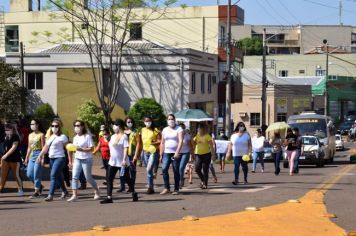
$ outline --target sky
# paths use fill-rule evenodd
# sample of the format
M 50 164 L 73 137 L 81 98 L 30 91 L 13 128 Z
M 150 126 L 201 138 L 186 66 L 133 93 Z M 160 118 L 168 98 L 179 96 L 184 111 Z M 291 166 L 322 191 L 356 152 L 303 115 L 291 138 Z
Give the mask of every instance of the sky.
M 338 25 L 340 21 L 339 14 L 339 4 L 340 0 L 240 0 L 238 5 L 245 10 L 245 24 L 265 25 L 296 25 L 301 24 L 324 25 Z M 345 25 L 356 25 L 356 0 L 342 0 L 342 4 L 343 6 L 341 22 Z M 185 4 L 189 6 L 212 5 L 216 5 L 218 1 L 221 4 L 226 4 L 228 0 L 178 0 L 176 5 Z M 0 5 L 3 5 L 7 12 L 10 0 L 0 0 Z M 232 0 L 232 4 L 238 1 L 236 0 Z

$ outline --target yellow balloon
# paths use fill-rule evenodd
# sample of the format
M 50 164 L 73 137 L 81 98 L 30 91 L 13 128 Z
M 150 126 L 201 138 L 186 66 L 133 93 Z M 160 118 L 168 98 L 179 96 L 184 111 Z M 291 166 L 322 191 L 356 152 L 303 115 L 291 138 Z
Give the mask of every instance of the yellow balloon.
M 77 150 L 77 146 L 76 146 L 73 144 L 70 143 L 66 145 L 66 149 L 71 152 L 75 152 Z
M 155 153 L 156 151 L 156 147 L 152 145 L 151 144 L 148 148 L 148 152 L 151 153 Z
M 243 155 L 242 160 L 246 162 L 250 161 L 250 156 L 248 155 Z

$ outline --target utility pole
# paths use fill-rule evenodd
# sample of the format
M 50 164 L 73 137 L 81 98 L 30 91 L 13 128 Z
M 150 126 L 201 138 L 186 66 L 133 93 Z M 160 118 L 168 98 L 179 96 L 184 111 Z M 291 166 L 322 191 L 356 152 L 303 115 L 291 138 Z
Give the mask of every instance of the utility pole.
M 328 72 L 329 64 L 329 52 L 327 39 L 324 39 L 323 42 L 325 46 L 326 50 L 326 64 L 325 81 L 325 95 L 324 93 L 325 99 L 325 110 L 324 112 L 327 117 L 328 113 L 328 78 L 329 70 Z
M 263 32 L 263 48 L 262 67 L 262 94 L 261 99 L 262 103 L 261 126 L 264 135 L 266 124 L 266 99 L 267 101 L 266 90 L 267 81 L 266 72 L 266 55 L 267 51 L 266 38 L 266 30 L 264 27 Z
M 25 114 L 25 90 L 24 85 L 25 87 L 24 78 L 24 51 L 23 42 L 20 42 L 20 76 L 21 94 L 21 113 L 24 114 Z
M 206 35 L 204 34 L 206 34 L 205 30 L 205 26 L 206 20 L 205 22 L 205 17 L 203 17 L 202 20 L 202 51 L 205 52 L 205 46 L 206 48 L 205 43 L 205 39 Z
M 181 83 L 180 94 L 181 92 L 180 97 L 181 97 L 180 102 L 180 110 L 183 110 L 184 106 L 184 63 L 183 59 L 180 59 L 180 69 Z
M 342 0 L 339 0 L 339 23 L 341 27 L 343 25 L 342 20 L 342 15 L 343 5 Z
M 226 59 L 226 69 L 227 73 L 226 84 L 226 105 L 225 124 L 226 134 L 228 137 L 231 133 L 231 0 L 228 1 L 227 14 L 227 22 L 228 34 L 227 32 L 226 54 L 227 58 Z

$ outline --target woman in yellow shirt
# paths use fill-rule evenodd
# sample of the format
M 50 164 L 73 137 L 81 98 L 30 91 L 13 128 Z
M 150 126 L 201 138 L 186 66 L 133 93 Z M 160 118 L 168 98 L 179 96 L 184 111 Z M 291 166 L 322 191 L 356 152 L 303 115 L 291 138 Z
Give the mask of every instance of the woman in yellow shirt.
M 193 141 L 194 147 L 194 152 L 196 160 L 195 165 L 195 170 L 201 181 L 201 188 L 203 189 L 207 189 L 208 183 L 209 172 L 209 168 L 211 161 L 216 159 L 215 154 L 215 146 L 213 140 L 211 136 L 208 132 L 208 128 L 206 124 L 202 123 L 198 125 L 198 134 L 194 137 Z
M 147 194 L 154 194 L 154 173 L 157 173 L 159 157 L 159 147 L 161 140 L 161 134 L 159 129 L 155 128 L 152 117 L 145 117 L 144 120 L 145 127 L 141 131 L 141 137 L 143 149 L 143 153 L 144 161 L 146 165 L 147 175 L 147 181 L 148 187 Z
M 40 123 L 36 120 L 31 120 L 31 130 L 34 131 L 28 135 L 29 143 L 25 160 L 25 164 L 27 164 L 27 170 L 26 174 L 29 179 L 33 182 L 35 186 L 35 190 L 34 194 L 29 197 L 31 198 L 36 198 L 40 197 L 43 187 L 41 183 L 42 177 L 43 165 L 44 165 L 43 161 L 37 161 L 37 159 L 45 143 L 44 134 L 40 130 Z

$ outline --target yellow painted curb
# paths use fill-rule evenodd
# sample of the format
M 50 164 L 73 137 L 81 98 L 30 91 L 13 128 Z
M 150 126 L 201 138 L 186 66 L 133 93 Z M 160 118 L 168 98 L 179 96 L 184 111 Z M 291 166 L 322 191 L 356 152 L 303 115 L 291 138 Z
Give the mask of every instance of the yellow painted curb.
M 325 216 L 329 215 L 326 208 L 325 204 L 315 204 L 315 202 L 323 202 L 325 192 L 333 186 L 336 182 L 340 180 L 342 175 L 337 175 L 319 185 L 317 190 L 313 190 L 307 193 L 299 200 L 300 204 L 292 204 L 288 202 L 267 207 L 261 208 L 261 212 L 246 211 L 230 214 L 201 218 L 194 221 L 181 220 L 151 224 L 129 226 L 116 228 L 111 228 L 110 231 L 88 231 L 62 234 L 62 236 L 117 236 L 121 235 L 134 236 L 165 236 L 169 234 L 171 236 L 197 236 L 201 235 L 208 236 L 222 235 L 227 236 L 250 235 L 277 236 L 286 236 L 290 235 L 307 236 L 313 236 L 317 235 L 330 236 L 345 235 L 345 231 L 330 220 L 330 218 Z M 348 165 L 340 170 L 340 174 L 352 171 L 353 165 Z

